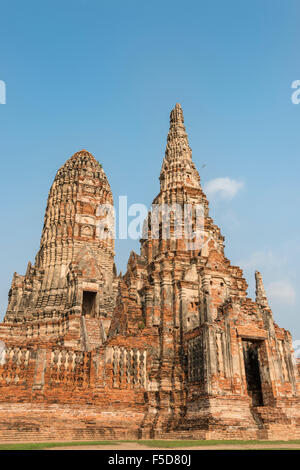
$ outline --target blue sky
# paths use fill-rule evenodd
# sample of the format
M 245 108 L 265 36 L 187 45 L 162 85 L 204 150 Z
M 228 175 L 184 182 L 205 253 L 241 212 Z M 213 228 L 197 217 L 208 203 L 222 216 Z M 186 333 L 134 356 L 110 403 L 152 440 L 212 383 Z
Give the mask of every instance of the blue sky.
M 226 256 L 243 268 L 249 285 L 249 295 L 253 296 L 254 269 L 262 272 L 276 322 L 292 332 L 295 340 L 300 340 L 300 299 L 298 286 L 300 281 L 299 190 L 299 141 L 300 105 L 291 104 L 292 82 L 300 78 L 299 45 L 299 1 L 286 0 L 170 1 L 44 1 L 8 1 L 1 4 L 0 55 L 0 80 L 6 81 L 7 103 L 0 106 L 0 156 L 1 160 L 0 209 L 1 218 L 0 317 L 5 313 L 8 292 L 13 272 L 25 273 L 28 260 L 33 261 L 38 249 L 48 191 L 57 170 L 73 153 L 85 147 L 103 164 L 116 200 L 121 195 L 128 195 L 128 203 L 139 202 L 149 205 L 159 189 L 158 177 L 165 147 L 170 109 L 179 101 L 182 105 L 195 163 L 200 173 L 202 183 L 208 190 L 212 215 L 226 237 Z M 137 241 L 116 242 L 117 266 L 124 271 L 130 250 L 139 250 Z

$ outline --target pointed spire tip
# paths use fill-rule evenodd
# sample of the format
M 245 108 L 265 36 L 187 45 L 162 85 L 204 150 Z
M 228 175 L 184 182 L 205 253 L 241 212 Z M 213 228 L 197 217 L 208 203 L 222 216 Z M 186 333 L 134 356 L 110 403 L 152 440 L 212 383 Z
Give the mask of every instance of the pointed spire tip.
M 255 271 L 256 289 L 256 302 L 261 305 L 265 307 L 269 307 L 268 302 L 261 273 L 257 270 Z
M 181 106 L 180 103 L 176 103 L 175 107 L 171 110 L 170 117 L 170 122 L 176 125 L 176 124 L 183 125 L 184 121 L 183 111 Z

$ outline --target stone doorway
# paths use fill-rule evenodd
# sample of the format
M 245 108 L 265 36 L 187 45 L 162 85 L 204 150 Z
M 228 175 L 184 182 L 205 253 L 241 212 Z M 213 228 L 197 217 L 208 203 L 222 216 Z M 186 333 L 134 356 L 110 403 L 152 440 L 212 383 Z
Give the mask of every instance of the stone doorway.
M 96 292 L 88 291 L 83 291 L 82 310 L 82 315 L 90 317 L 94 317 L 95 315 L 96 298 L 97 294 Z
M 262 391 L 260 370 L 259 359 L 259 352 L 260 342 L 256 341 L 243 340 L 243 351 L 245 370 L 246 375 L 247 389 L 248 393 L 252 400 L 252 406 L 263 406 L 263 396 Z

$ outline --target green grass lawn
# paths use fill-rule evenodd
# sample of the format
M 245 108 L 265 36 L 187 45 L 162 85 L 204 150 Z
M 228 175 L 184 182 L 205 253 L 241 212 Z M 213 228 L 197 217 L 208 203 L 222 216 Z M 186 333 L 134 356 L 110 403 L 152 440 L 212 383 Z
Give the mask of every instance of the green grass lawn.
M 41 450 L 54 447 L 78 446 L 95 445 L 116 445 L 121 441 L 72 441 L 70 442 L 50 442 L 28 443 L 4 444 L 0 444 L 0 451 L 3 450 Z
M 246 440 L 180 440 L 176 441 L 160 440 L 145 440 L 143 441 L 135 441 L 142 443 L 150 447 L 162 447 L 167 448 L 182 447 L 207 446 L 224 445 L 228 445 L 237 444 L 235 445 L 244 444 L 282 444 L 300 444 L 300 440 L 280 441 Z
M 245 444 L 263 444 L 274 445 L 275 450 L 277 444 L 300 444 L 300 440 L 295 440 L 285 441 L 281 440 L 277 441 L 243 440 L 168 440 L 143 440 L 133 441 L 135 440 L 127 441 L 121 440 L 119 441 L 84 441 L 62 442 L 21 443 L 11 444 L 0 444 L 0 450 L 41 450 L 56 447 L 82 446 L 91 445 L 95 445 L 99 446 L 104 445 L 115 445 L 123 443 L 136 443 L 151 447 L 171 448 L 178 447 L 186 448 L 187 447 L 204 446 L 229 445 L 236 444 L 234 445 Z

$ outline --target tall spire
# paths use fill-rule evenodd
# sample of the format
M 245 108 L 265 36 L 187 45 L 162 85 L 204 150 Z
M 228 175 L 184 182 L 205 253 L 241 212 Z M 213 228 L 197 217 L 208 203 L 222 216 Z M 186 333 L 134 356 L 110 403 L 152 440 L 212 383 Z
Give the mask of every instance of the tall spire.
M 109 278 L 113 283 L 114 247 L 114 240 L 109 238 L 99 239 L 97 232 L 99 221 L 96 208 L 103 204 L 113 204 L 113 198 L 109 183 L 100 163 L 86 149 L 76 153 L 58 170 L 49 193 L 39 251 L 36 257 L 34 266 L 28 265 L 26 276 L 20 276 L 13 281 L 9 303 L 6 317 L 6 321 L 21 321 L 43 316 L 45 310 L 55 308 L 61 316 L 70 309 L 81 304 L 79 296 L 81 282 L 88 282 L 91 278 L 102 291 L 102 278 L 105 274 L 109 286 Z M 99 307 L 97 314 L 110 308 L 107 303 L 111 304 L 111 293 L 108 288 L 99 299 Z
M 184 124 L 184 118 L 182 108 L 178 102 L 173 109 L 170 114 L 170 127 L 167 139 L 167 143 L 165 155 L 165 158 L 169 160 L 174 159 L 183 160 L 187 158 L 190 159 L 192 158 L 192 152 L 188 142 L 188 138 Z
M 199 188 L 200 178 L 192 160 L 192 151 L 189 145 L 188 138 L 184 124 L 184 118 L 182 109 L 180 104 L 178 102 L 170 114 L 170 126 L 167 141 L 166 149 L 160 176 L 161 186 L 161 190 L 171 189 L 175 187 L 186 186 L 196 187 Z
M 261 273 L 259 271 L 255 271 L 256 289 L 256 302 L 260 305 L 269 308 L 269 306 L 265 290 L 263 282 Z

